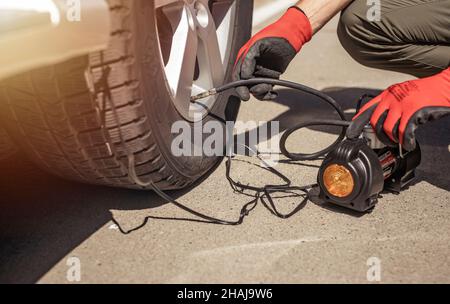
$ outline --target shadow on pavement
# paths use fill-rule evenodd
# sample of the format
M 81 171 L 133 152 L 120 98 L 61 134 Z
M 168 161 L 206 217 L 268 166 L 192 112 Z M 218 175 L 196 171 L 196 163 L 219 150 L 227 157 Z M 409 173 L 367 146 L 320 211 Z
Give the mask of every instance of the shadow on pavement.
M 139 210 L 159 207 L 165 202 L 154 193 L 86 185 L 63 180 L 46 173 L 38 168 L 23 155 L 17 154 L 0 162 L 0 181 L 1 185 L 0 192 L 2 208 L 0 215 L 0 283 L 30 283 L 35 282 L 72 250 L 112 219 L 111 210 Z M 423 161 L 418 173 L 420 179 L 445 190 L 450 190 L 450 178 L 444 174 L 450 171 L 450 155 L 449 151 L 450 137 L 450 120 L 446 118 L 421 128 L 419 136 L 423 151 Z M 325 105 L 312 100 L 312 97 L 288 90 L 282 90 L 278 101 L 290 109 L 273 119 L 281 122 L 281 131 L 311 116 L 330 117 Z M 353 109 L 357 100 L 364 93 L 376 93 L 376 91 L 360 88 L 353 89 L 341 88 L 331 88 L 324 91 L 339 102 L 344 109 Z M 176 198 L 193 188 L 170 194 Z M 324 132 L 334 132 L 326 129 L 319 129 Z
M 47 173 L 37 167 L 22 154 L 16 154 L 6 159 L 0 160 L 0 181 L 1 185 L 0 192 L 2 210 L 0 214 L 0 283 L 34 283 L 72 250 L 103 226 L 112 220 L 112 214 L 110 210 L 138 210 L 156 208 L 167 203 L 153 192 L 110 188 L 101 186 L 87 185 L 64 180 Z M 169 194 L 176 198 L 196 186 L 181 191 L 173 191 Z

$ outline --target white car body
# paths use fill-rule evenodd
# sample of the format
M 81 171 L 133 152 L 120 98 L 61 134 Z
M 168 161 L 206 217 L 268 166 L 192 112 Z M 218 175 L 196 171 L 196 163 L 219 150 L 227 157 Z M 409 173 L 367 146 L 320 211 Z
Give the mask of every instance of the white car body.
M 0 0 L 0 79 L 38 67 L 53 64 L 94 51 L 106 49 L 110 35 L 110 13 L 108 5 L 105 0 Z

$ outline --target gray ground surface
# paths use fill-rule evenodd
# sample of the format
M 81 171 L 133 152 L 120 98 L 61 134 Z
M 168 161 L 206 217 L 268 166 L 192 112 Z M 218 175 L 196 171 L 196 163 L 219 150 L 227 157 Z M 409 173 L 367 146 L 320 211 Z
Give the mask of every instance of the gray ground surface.
M 1 174 L 0 251 L 0 282 L 23 282 L 66 283 L 67 261 L 68 257 L 77 257 L 81 260 L 82 282 L 117 283 L 166 283 L 323 282 L 366 282 L 367 259 L 374 256 L 381 260 L 382 282 L 450 282 L 449 232 L 450 228 L 450 136 L 450 119 L 445 119 L 422 128 L 418 134 L 423 150 L 423 162 L 418 171 L 418 182 L 400 195 L 386 194 L 372 213 L 361 216 L 341 209 L 329 209 L 309 202 L 299 213 L 288 220 L 275 218 L 260 204 L 241 226 L 234 227 L 165 220 L 150 220 L 145 227 L 129 235 L 122 235 L 111 223 L 112 214 L 126 230 L 141 224 L 147 215 L 166 217 L 187 216 L 151 193 L 121 190 L 77 184 L 58 179 L 39 170 L 20 155 L 0 161 Z M 352 61 L 339 45 L 335 32 L 335 19 L 305 48 L 284 77 L 328 92 L 346 108 L 351 108 L 358 97 L 366 91 L 375 91 L 408 78 L 403 75 L 367 69 Z M 227 219 L 235 219 L 242 205 L 248 201 L 247 197 L 233 193 L 224 178 L 224 163 L 207 180 L 189 191 L 175 194 L 186 205 L 208 214 Z M 243 104 L 239 119 L 261 121 L 282 120 L 282 130 L 315 113 L 326 115 L 312 98 L 285 90 L 281 92 L 279 102 L 261 102 L 253 100 Z M 299 184 L 315 182 L 318 162 L 308 162 L 307 166 L 282 164 L 277 167 Z M 329 130 L 307 130 L 291 147 L 309 149 L 328 143 L 335 135 Z M 275 179 L 254 166 L 235 163 L 234 176 L 242 181 L 255 184 Z M 296 200 L 282 199 L 280 209 L 289 210 Z

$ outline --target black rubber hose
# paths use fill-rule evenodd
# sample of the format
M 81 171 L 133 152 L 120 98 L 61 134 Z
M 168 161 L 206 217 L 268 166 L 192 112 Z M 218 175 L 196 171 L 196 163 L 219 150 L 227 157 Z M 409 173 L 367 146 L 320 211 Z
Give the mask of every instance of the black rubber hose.
M 327 120 L 317 120 L 309 122 L 301 123 L 291 128 L 287 129 L 280 139 L 280 149 L 282 154 L 288 158 L 292 160 L 298 161 L 305 160 L 314 160 L 319 158 L 327 154 L 335 148 L 345 137 L 346 130 L 351 122 L 342 120 Z M 296 131 L 303 128 L 311 126 L 316 126 L 319 125 L 325 126 L 323 125 L 339 126 L 344 127 L 338 138 L 331 144 L 324 149 L 314 153 L 292 153 L 287 150 L 286 146 L 286 142 L 289 136 Z
M 325 155 L 334 149 L 345 137 L 347 127 L 350 125 L 350 121 L 346 120 L 344 112 L 338 103 L 331 97 L 319 91 L 304 85 L 288 81 L 268 78 L 255 78 L 247 80 L 241 80 L 229 83 L 219 87 L 215 88 L 215 93 L 220 93 L 230 89 L 242 86 L 250 86 L 263 83 L 285 87 L 308 93 L 317 97 L 329 104 L 338 113 L 340 120 L 330 120 L 326 119 L 320 120 L 314 120 L 310 122 L 302 123 L 286 130 L 286 131 L 281 138 L 280 143 L 280 149 L 283 155 L 292 160 L 298 161 L 303 160 L 313 160 Z M 318 125 L 324 125 L 339 126 L 343 127 L 339 136 L 336 141 L 324 149 L 318 152 L 306 154 L 300 153 L 292 153 L 287 150 L 286 145 L 286 141 L 291 134 L 300 129 L 311 126 L 316 126 Z

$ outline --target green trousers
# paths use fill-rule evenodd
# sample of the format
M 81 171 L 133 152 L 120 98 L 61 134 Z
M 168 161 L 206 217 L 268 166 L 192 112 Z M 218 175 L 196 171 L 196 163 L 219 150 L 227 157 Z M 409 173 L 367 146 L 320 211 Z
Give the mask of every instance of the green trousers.
M 342 45 L 355 60 L 366 66 L 405 73 L 420 77 L 430 76 L 450 67 L 450 0 L 355 0 L 342 12 L 338 28 L 338 35 Z

